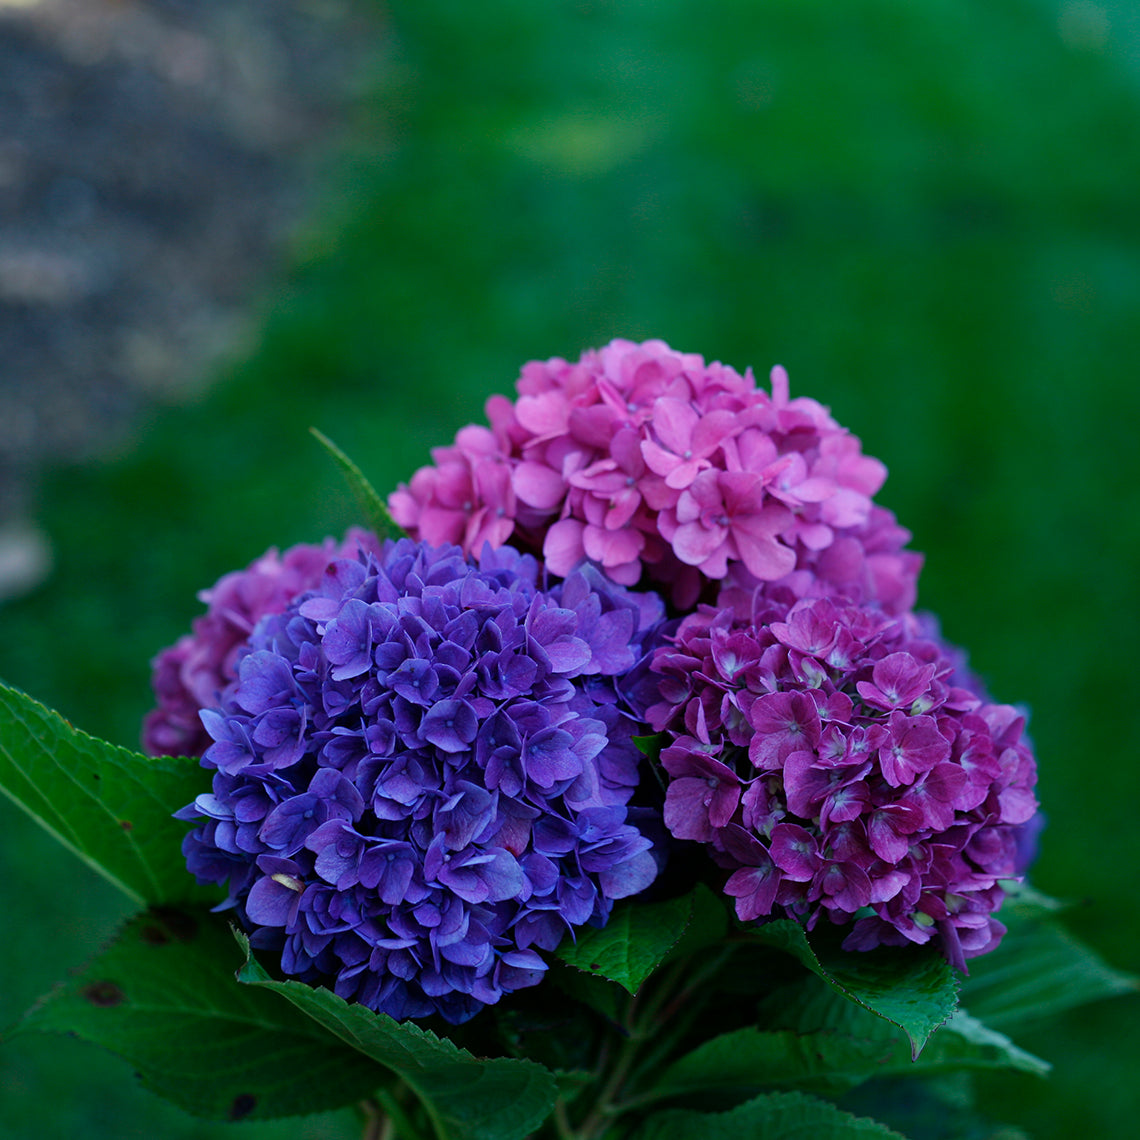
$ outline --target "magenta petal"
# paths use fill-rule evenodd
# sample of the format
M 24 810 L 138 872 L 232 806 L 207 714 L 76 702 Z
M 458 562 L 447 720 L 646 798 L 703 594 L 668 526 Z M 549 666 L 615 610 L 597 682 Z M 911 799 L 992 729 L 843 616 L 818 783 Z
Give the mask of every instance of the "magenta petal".
M 515 413 L 519 423 L 529 432 L 538 437 L 548 437 L 565 433 L 568 429 L 570 406 L 564 393 L 552 391 L 532 396 L 522 395 L 515 405 Z
M 691 448 L 692 435 L 699 418 L 698 413 L 686 402 L 671 398 L 661 398 L 654 403 L 652 422 L 653 429 L 665 447 L 671 450 L 675 456 L 682 456 L 685 451 Z
M 631 487 L 620 491 L 612 497 L 609 509 L 604 517 L 604 525 L 607 530 L 617 530 L 625 527 L 637 512 L 641 504 L 641 497 L 636 488 Z
M 875 854 L 889 864 L 896 864 L 905 857 L 909 850 L 909 841 L 899 828 L 908 831 L 913 830 L 904 819 L 887 809 L 872 812 L 867 825 L 868 840 Z
M 737 900 L 735 906 L 737 916 L 743 921 L 751 921 L 769 914 L 775 902 L 780 876 L 774 864 L 769 859 L 764 865 L 744 867 L 734 872 L 729 878 L 725 886 L 725 893 Z
M 872 892 L 871 882 L 867 874 L 857 865 L 850 863 L 833 863 L 818 877 L 819 888 L 842 910 L 852 914 L 869 903 Z
M 548 531 L 543 546 L 543 555 L 548 569 L 557 576 L 565 577 L 586 558 L 583 541 L 584 524 L 574 519 L 565 519 L 553 524 Z
M 750 573 L 760 581 L 774 581 L 788 574 L 795 568 L 796 558 L 795 552 L 791 548 L 772 538 L 757 539 L 738 528 L 734 528 L 733 535 L 742 561 Z
M 588 525 L 583 532 L 583 545 L 587 556 L 606 567 L 621 565 L 634 561 L 638 558 L 644 545 L 644 535 L 633 529 L 609 530 Z
M 772 831 L 770 845 L 771 858 L 789 880 L 809 883 L 817 871 L 820 861 L 816 840 L 805 828 L 794 824 L 782 823 L 775 826 Z
M 707 842 L 712 838 L 713 830 L 709 816 L 709 808 L 713 792 L 705 778 L 684 777 L 671 781 L 666 794 L 664 810 L 664 821 L 667 829 L 675 838 Z
M 716 550 L 723 544 L 728 532 L 724 527 L 705 528 L 700 522 L 687 522 L 678 527 L 672 541 L 672 546 L 675 554 L 685 564 L 698 567 L 709 559 Z
M 525 503 L 540 510 L 552 510 L 557 507 L 565 495 L 567 487 L 561 473 L 543 464 L 525 461 L 518 464 L 513 473 L 512 483 L 516 496 Z
M 652 440 L 641 441 L 641 452 L 646 466 L 657 475 L 666 476 L 681 462 L 676 455 L 666 450 Z
M 1011 787 L 1002 791 L 999 795 L 1002 822 L 1010 824 L 1023 824 L 1033 817 L 1037 810 L 1038 804 L 1033 792 L 1029 788 L 1019 787 Z

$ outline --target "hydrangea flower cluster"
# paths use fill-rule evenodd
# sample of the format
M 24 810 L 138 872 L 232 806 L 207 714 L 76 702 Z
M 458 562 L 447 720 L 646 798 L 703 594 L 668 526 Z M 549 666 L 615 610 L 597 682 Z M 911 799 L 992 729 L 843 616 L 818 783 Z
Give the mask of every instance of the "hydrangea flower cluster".
M 327 562 L 318 584 L 262 619 L 237 652 L 236 678 L 201 716 L 212 740 L 201 762 L 214 771 L 212 789 L 178 814 L 197 823 L 184 844 L 189 868 L 203 881 L 229 883 L 229 899 L 257 947 L 280 951 L 282 971 L 397 1018 L 438 1014 L 457 1024 L 504 994 L 538 983 L 547 967 L 542 957 L 578 926 L 604 923 L 614 900 L 642 891 L 657 875 L 655 856 L 630 801 L 638 781 L 639 754 L 632 741 L 645 712 L 636 688 L 639 664 L 651 648 L 665 610 L 659 597 L 633 594 L 587 566 L 548 589 L 539 588 L 537 561 L 508 548 L 486 551 L 477 566 L 454 547 L 429 547 L 403 538 L 373 554 Z
M 179 814 L 196 825 L 185 842 L 188 867 L 202 880 L 223 884 L 255 947 L 278 952 L 284 972 L 401 1019 L 437 1014 L 454 1023 L 543 977 L 545 953 L 582 925 L 605 923 L 614 901 L 646 889 L 665 864 L 669 838 L 706 845 L 742 921 L 788 916 L 812 929 L 822 921 L 848 927 L 844 947 L 935 943 L 956 967 L 997 944 L 1003 881 L 1022 873 L 1036 844 L 1035 764 L 1016 710 L 990 701 L 958 652 L 913 608 L 921 559 L 891 512 L 874 501 L 886 471 L 816 400 L 789 397 L 787 373 L 773 368 L 770 394 L 731 368 L 654 342 L 615 341 L 572 364 L 560 358 L 524 365 L 516 399 L 490 398 L 487 427 L 468 425 L 389 499 L 391 512 L 412 538 L 382 545 L 367 533 L 265 556 L 202 594 L 209 611 L 153 664 L 158 706 L 145 721 L 144 742 L 151 752 L 201 754 L 214 785 Z M 664 737 L 660 780 L 641 780 L 635 738 L 650 727 Z
M 280 613 L 297 594 L 316 586 L 331 557 L 353 557 L 358 549 L 378 550 L 377 540 L 368 532 L 353 528 L 340 544 L 329 538 L 322 544 L 297 544 L 282 554 L 272 548 L 244 569 L 226 574 L 212 588 L 199 592 L 199 599 L 208 606 L 206 613 L 192 622 L 192 632 L 158 654 L 152 663 L 154 689 L 158 705 L 145 718 L 142 734 L 143 748 L 152 755 L 199 756 L 213 742 L 201 723 L 200 710 L 217 705 L 221 691 L 236 679 L 235 659 L 259 620 L 267 614 Z
M 617 340 L 571 364 L 560 358 L 526 364 L 518 383 L 518 400 L 492 396 L 486 407 L 490 428 L 467 426 L 457 434 L 454 445 L 433 450 L 434 466 L 422 468 L 390 497 L 391 514 L 412 534 L 432 543 L 455 542 L 470 552 L 507 542 L 542 554 L 549 572 L 563 576 L 587 559 L 599 565 L 613 581 L 632 586 L 647 572 L 652 581 L 669 584 L 675 605 L 690 608 L 710 580 L 723 580 L 734 566 L 738 580 L 788 583 L 803 593 L 819 582 L 853 600 L 872 598 L 897 613 L 912 605 L 921 558 L 902 549 L 909 537 L 888 511 L 871 503 L 887 474 L 881 462 L 862 454 L 860 443 L 811 398 L 789 399 L 787 375 L 781 367 L 771 371 L 772 394 L 756 388 L 753 376 L 670 349 L 665 343 Z
M 993 947 L 1005 929 L 993 916 L 1004 895 L 999 881 L 1020 875 L 1019 842 L 1036 811 L 1034 758 L 1023 736 L 1024 719 L 1013 707 L 990 703 L 968 687 L 959 654 L 939 640 L 932 624 L 914 616 L 892 617 L 878 608 L 825 598 L 802 599 L 770 589 L 755 592 L 746 610 L 702 608 L 682 622 L 673 645 L 657 649 L 651 668 L 660 675 L 661 700 L 647 714 L 655 730 L 669 734 L 660 760 L 669 777 L 663 818 L 673 836 L 708 844 L 716 861 L 731 872 L 725 888 L 743 921 L 785 914 L 812 928 L 821 920 L 852 925 L 845 949 L 937 941 L 950 963 L 964 970 L 966 959 Z

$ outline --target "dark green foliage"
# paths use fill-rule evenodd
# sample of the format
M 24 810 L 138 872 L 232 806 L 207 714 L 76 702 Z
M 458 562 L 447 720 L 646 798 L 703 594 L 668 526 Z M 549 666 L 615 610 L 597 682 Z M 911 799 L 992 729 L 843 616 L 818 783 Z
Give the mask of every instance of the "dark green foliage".
M 636 994 L 645 980 L 661 963 L 685 932 L 691 921 L 693 902 L 689 896 L 657 903 L 641 904 L 631 900 L 617 905 L 605 927 L 600 929 L 585 929 L 575 940 L 560 947 L 557 954 L 561 960 L 587 973 L 594 973 L 619 984 L 631 994 Z
M 239 981 L 277 992 L 328 1031 L 403 1080 L 423 1102 L 439 1135 L 459 1140 L 520 1140 L 541 1124 L 553 1108 L 557 1089 L 551 1074 L 534 1062 L 509 1058 L 481 1059 L 411 1022 L 400 1023 L 358 1005 L 349 1005 L 329 991 L 290 981 L 273 981 L 251 955 L 238 975 Z
M 188 828 L 170 816 L 210 785 L 197 760 L 186 758 L 151 758 L 77 731 L 58 714 L 0 682 L 0 789 L 57 839 L 137 903 L 167 904 L 217 897 L 218 891 L 198 888 L 186 871 L 180 844 Z
M 233 977 L 243 958 L 225 921 L 205 911 L 163 908 L 142 913 L 128 924 L 113 944 L 32 1010 L 18 1029 L 71 1033 L 120 1055 L 136 1069 L 145 1085 L 192 1114 L 218 1120 L 260 1120 L 337 1108 L 368 1096 L 384 1082 L 385 1075 L 365 1057 L 337 1041 L 312 1020 L 268 992 L 236 986 Z
M 763 370 L 778 359 L 790 368 L 793 391 L 818 396 L 892 469 L 884 494 L 928 556 L 921 593 L 1000 699 L 1028 701 L 1049 818 L 1035 879 L 1049 892 L 1090 902 L 1061 918 L 1108 959 L 1135 971 L 1138 771 L 1132 756 L 1128 654 L 1140 637 L 1134 582 L 1140 538 L 1140 455 L 1132 438 L 1140 404 L 1132 366 L 1140 350 L 1140 217 L 1135 209 L 1140 143 L 1126 7 L 1109 2 L 1107 48 L 1067 46 L 1058 32 L 1061 4 L 1017 0 L 808 2 L 500 3 L 419 0 L 394 6 L 394 29 L 377 30 L 378 85 L 328 211 L 299 238 L 288 280 L 268 302 L 257 350 L 198 405 L 157 414 L 122 457 L 48 478 L 40 512 L 56 546 L 57 574 L 37 595 L 4 608 L 0 674 L 94 732 L 132 747 L 147 703 L 147 660 L 201 612 L 193 593 L 271 546 L 315 539 L 361 520 L 336 470 L 304 434 L 313 423 L 356 458 L 382 493 L 412 472 L 531 357 L 570 355 L 614 336 L 663 336 L 676 346 Z M 1025 1121 L 1039 1139 L 1133 1134 L 1137 997 L 1084 1009 L 1025 1040 L 1012 1021 L 1065 994 L 1106 995 L 1128 984 L 1049 925 L 1035 935 L 1054 986 L 1015 1005 L 1007 982 L 1021 931 L 990 959 L 972 962 L 963 1004 L 1055 1063 L 1048 1085 L 1029 1074 L 982 1083 L 992 1116 Z M 40 837 L 22 813 L 6 809 L 2 870 L 8 979 L 2 1012 L 9 1021 L 113 930 L 117 897 Z M 175 1134 L 176 1122 L 127 1132 L 159 1102 L 138 1097 L 102 1124 L 93 1106 L 123 1072 L 63 1042 L 33 1071 L 7 1056 L 0 1115 L 16 1137 L 39 1137 L 45 1099 L 55 1118 L 90 1137 Z M 627 1013 L 624 990 L 562 966 L 551 985 L 585 984 L 616 1021 Z M 782 986 L 798 960 L 773 950 L 761 963 Z M 724 1033 L 747 1031 L 718 1005 Z M 898 1106 L 906 1081 L 879 1099 Z
M 753 936 L 760 942 L 792 953 L 810 970 L 821 978 L 838 993 L 903 1030 L 910 1042 L 912 1057 L 916 1059 L 930 1036 L 950 1017 L 957 1005 L 958 984 L 952 969 L 933 947 L 908 949 L 883 947 L 871 952 L 855 954 L 837 952 L 825 932 L 811 944 L 802 928 L 789 920 L 779 920 L 758 928 Z M 816 947 L 829 947 L 823 953 Z
M 871 1120 L 855 1117 L 825 1102 L 795 1093 L 780 1093 L 760 1096 L 728 1112 L 715 1114 L 683 1110 L 670 1110 L 654 1115 L 636 1135 L 636 1140 L 738 1140 L 743 1137 L 770 1140 L 858 1140 L 905 1140 L 899 1133 Z

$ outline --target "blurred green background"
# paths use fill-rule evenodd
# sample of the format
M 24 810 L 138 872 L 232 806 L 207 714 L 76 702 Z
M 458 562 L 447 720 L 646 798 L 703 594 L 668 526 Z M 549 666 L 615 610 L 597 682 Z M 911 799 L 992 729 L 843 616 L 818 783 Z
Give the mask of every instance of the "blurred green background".
M 1139 972 L 1140 776 L 1129 655 L 1140 639 L 1136 581 L 1140 558 L 1140 202 L 1140 22 L 1130 4 L 1017 0 L 491 0 L 406 0 L 377 15 L 374 79 L 322 210 L 298 236 L 288 273 L 263 301 L 260 342 L 194 405 L 156 411 L 118 455 L 47 479 L 38 516 L 56 543 L 57 571 L 34 595 L 1 609 L 0 673 L 92 732 L 132 745 L 148 703 L 148 661 L 200 612 L 194 592 L 266 549 L 341 531 L 356 515 L 336 471 L 305 432 L 313 424 L 336 440 L 383 490 L 406 478 L 496 391 L 508 393 L 525 359 L 576 355 L 615 336 L 654 337 L 764 376 L 776 361 L 789 367 L 793 392 L 820 398 L 892 471 L 880 500 L 895 510 L 928 558 L 919 594 L 1000 699 L 1029 705 L 1049 823 L 1033 879 L 1045 892 L 1077 902 L 1068 924 L 1119 968 Z M 118 1137 L 342 1137 L 358 1133 L 349 1114 L 278 1125 L 220 1126 L 191 1121 L 139 1088 L 125 1064 L 72 1041 L 21 1039 L 0 1049 L 0 1136 Z M 6 1024 L 114 932 L 125 905 L 7 802 L 0 803 L 1 1023 Z M 1057 1067 L 1050 1081 L 1000 1076 L 982 1082 L 989 1114 L 1045 1138 L 1135 1135 L 1140 996 L 1084 1008 L 1018 1039 Z

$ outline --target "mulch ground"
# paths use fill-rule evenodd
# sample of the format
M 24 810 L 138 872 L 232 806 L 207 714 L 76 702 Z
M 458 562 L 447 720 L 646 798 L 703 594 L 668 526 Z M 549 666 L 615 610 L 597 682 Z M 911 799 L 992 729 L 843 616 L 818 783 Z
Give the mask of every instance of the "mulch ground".
M 187 398 L 208 379 L 212 362 L 235 346 L 252 298 L 281 252 L 284 239 L 312 201 L 322 158 L 343 134 L 355 80 L 376 44 L 377 28 L 356 3 L 330 0 L 0 0 L 0 598 L 8 576 L 19 578 L 19 544 L 39 541 L 26 523 L 37 473 L 49 464 L 83 459 L 121 438 L 144 406 Z

